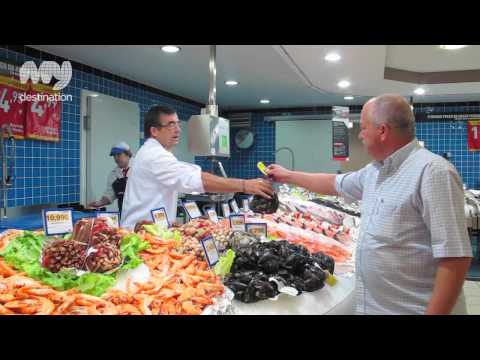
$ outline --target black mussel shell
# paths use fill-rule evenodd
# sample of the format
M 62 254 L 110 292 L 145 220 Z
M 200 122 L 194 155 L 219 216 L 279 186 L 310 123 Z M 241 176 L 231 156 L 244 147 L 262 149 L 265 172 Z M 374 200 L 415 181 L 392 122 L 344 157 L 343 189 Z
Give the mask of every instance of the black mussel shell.
M 249 207 L 252 211 L 256 213 L 269 214 L 274 213 L 278 210 L 279 204 L 278 196 L 275 192 L 271 199 L 267 199 L 258 195 L 255 195 L 250 203 Z

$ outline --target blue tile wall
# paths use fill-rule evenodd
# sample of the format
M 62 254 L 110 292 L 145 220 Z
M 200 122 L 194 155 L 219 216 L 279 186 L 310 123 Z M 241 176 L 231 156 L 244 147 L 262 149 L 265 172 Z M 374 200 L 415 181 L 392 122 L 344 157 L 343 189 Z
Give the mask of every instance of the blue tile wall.
M 144 115 L 153 104 L 170 106 L 176 109 L 181 119 L 188 119 L 191 115 L 200 113 L 200 106 L 185 102 L 149 91 L 140 86 L 132 86 L 79 70 L 74 68 L 71 83 L 63 90 L 63 94 L 71 94 L 74 101 L 62 104 L 61 137 L 58 143 L 29 140 L 17 140 L 17 147 L 14 185 L 8 192 L 8 207 L 28 206 L 33 205 L 72 203 L 79 202 L 80 198 L 80 94 L 81 88 L 139 103 L 141 115 L 139 125 L 139 133 L 143 131 L 143 121 Z M 0 61 L 12 61 L 20 64 L 26 61 L 33 60 L 39 65 L 41 61 L 41 56 L 33 58 L 22 53 L 0 47 Z M 3 199 L 0 199 L 0 206 L 3 206 Z

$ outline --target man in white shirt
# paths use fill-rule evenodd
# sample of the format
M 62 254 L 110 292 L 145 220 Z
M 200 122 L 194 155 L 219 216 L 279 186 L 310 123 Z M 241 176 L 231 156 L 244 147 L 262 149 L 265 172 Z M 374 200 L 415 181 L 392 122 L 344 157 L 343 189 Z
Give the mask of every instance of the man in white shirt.
M 368 152 L 376 160 L 359 170 L 341 175 L 292 172 L 277 165 L 271 165 L 268 170 L 271 177 L 276 181 L 295 184 L 322 194 L 338 195 L 351 200 L 361 200 L 361 229 L 356 252 L 356 314 L 466 314 L 466 309 L 462 286 L 471 261 L 472 251 L 467 231 L 464 213 L 464 193 L 461 179 L 451 163 L 420 146 L 415 136 L 415 119 L 408 102 L 401 96 L 387 94 L 370 100 L 364 105 L 361 115 L 361 131 L 359 136 Z
M 130 147 L 126 142 L 121 142 L 111 148 L 110 156 L 114 156 L 114 160 L 117 165 L 110 173 L 107 179 L 107 183 L 105 191 L 102 197 L 99 201 L 95 201 L 88 204 L 89 207 L 99 208 L 111 204 L 116 199 L 118 199 L 118 204 L 119 212 L 122 213 L 122 207 L 123 199 L 130 167 L 129 167 L 132 154 Z
M 121 223 L 122 227 L 133 229 L 138 222 L 151 219 L 151 210 L 163 207 L 166 211 L 169 222 L 173 223 L 176 217 L 178 193 L 207 192 L 241 192 L 260 195 L 269 198 L 273 193 L 271 182 L 263 179 L 253 179 L 249 180 L 237 179 L 227 179 L 203 172 L 199 166 L 180 161 L 171 153 L 172 148 L 179 143 L 181 130 L 179 119 L 174 109 L 161 106 L 153 106 L 145 116 L 144 125 L 144 133 L 146 141 L 137 153 L 129 175 L 124 201 Z

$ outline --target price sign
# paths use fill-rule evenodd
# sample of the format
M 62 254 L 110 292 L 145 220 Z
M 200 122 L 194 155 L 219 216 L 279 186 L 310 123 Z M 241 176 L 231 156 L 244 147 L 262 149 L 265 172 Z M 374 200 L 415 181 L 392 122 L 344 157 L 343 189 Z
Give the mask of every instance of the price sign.
M 467 126 L 467 135 L 468 147 L 469 151 L 480 151 L 480 120 L 469 120 Z
M 33 84 L 31 89 L 29 92 L 30 100 L 27 104 L 27 117 L 25 135 L 27 138 L 32 139 L 58 142 L 60 138 L 61 104 L 62 103 L 55 98 L 56 95 L 60 95 L 59 92 L 53 91 L 52 87 L 40 84 Z
M 230 208 L 228 203 L 223 203 L 222 206 L 223 215 L 225 218 L 229 218 L 230 216 Z
M 193 202 L 185 202 L 183 205 L 186 211 L 190 218 L 191 219 L 193 219 L 201 217 L 202 215 L 196 203 L 196 202 L 191 201 Z
M 165 208 L 161 207 L 163 208 L 159 208 L 151 210 L 152 221 L 153 220 L 155 224 L 158 224 L 162 226 L 166 229 L 170 226 L 166 212 Z
M 209 236 L 199 241 L 200 242 L 202 246 L 205 254 L 205 256 L 210 267 L 212 267 L 218 262 L 219 258 L 218 250 L 217 250 L 215 242 L 212 236 Z
M 73 218 L 71 209 L 43 209 L 43 225 L 46 236 L 58 235 L 73 232 Z
M 119 213 L 117 212 L 98 212 L 97 214 L 97 218 L 105 218 L 110 219 L 114 227 L 119 227 Z
M 13 136 L 18 139 L 23 139 L 25 130 L 24 126 L 26 115 L 26 106 L 27 104 L 24 100 L 24 96 L 28 89 L 28 85 L 23 85 L 17 80 L 13 78 L 2 76 L 0 76 L 0 127 L 6 124 L 11 126 Z
M 218 223 L 218 217 L 216 211 L 213 209 L 208 209 L 207 212 L 209 218 L 212 222 L 217 223 Z
M 243 215 L 230 215 L 230 217 L 229 217 L 231 229 L 234 231 L 246 231 L 245 224 L 245 216 Z
M 241 213 L 240 212 L 238 205 L 235 199 L 232 199 L 230 202 L 230 204 L 234 213 L 237 214 Z
M 267 224 L 265 223 L 248 223 L 250 224 L 246 224 L 246 232 L 250 233 L 258 238 L 267 237 Z

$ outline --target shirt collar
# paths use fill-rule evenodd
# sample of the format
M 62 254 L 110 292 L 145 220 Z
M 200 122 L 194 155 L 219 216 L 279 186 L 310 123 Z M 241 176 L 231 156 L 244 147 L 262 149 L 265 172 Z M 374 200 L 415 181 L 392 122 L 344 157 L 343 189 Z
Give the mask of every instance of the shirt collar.
M 381 162 L 377 161 L 374 161 L 373 164 L 377 169 L 383 168 L 387 171 L 398 169 L 401 165 L 408 157 L 412 153 L 417 150 L 421 148 L 421 146 L 416 138 L 393 153 Z

